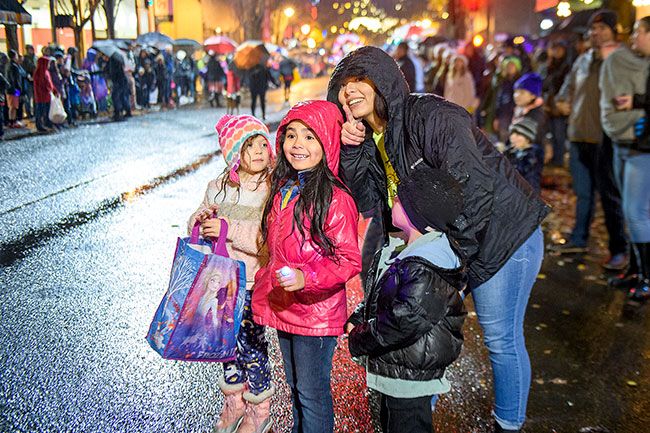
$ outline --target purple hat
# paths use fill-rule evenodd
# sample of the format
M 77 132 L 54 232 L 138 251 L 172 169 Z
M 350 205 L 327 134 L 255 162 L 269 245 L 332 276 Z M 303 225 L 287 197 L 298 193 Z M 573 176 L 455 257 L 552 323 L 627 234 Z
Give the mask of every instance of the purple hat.
M 523 89 L 528 91 L 534 95 L 540 97 L 542 93 L 542 85 L 543 81 L 540 75 L 536 73 L 526 73 L 516 81 L 514 85 L 514 89 Z

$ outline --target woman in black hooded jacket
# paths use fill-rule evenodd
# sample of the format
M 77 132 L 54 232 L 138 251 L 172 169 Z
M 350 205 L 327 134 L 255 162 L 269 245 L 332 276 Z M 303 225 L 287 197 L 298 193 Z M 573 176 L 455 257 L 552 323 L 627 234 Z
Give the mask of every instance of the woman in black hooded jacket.
M 410 94 L 405 80 L 394 60 L 377 47 L 363 47 L 345 56 L 336 67 L 328 85 L 328 100 L 337 103 L 347 118 L 342 135 L 340 175 L 351 190 L 361 213 L 373 216 L 375 231 L 385 234 L 390 226 L 389 208 L 400 180 L 417 175 L 422 166 L 447 170 L 461 185 L 464 205 L 462 212 L 447 232 L 460 246 L 459 252 L 468 265 L 469 284 L 490 355 L 495 381 L 495 410 L 497 431 L 518 431 L 524 423 L 531 372 L 523 334 L 523 319 L 529 295 L 541 265 L 543 253 L 543 237 L 539 225 L 549 211 L 548 206 L 472 123 L 470 115 L 462 108 L 434 95 Z M 370 239 L 367 233 L 363 253 L 367 256 L 378 250 L 386 237 L 380 235 Z M 416 200 L 427 212 L 445 204 L 431 201 L 425 189 Z

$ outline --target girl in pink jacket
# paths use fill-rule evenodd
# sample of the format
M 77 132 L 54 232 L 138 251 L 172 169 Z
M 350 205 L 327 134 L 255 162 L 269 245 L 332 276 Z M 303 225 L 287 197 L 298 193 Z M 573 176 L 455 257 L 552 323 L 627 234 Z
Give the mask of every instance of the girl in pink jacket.
M 272 176 L 270 196 L 265 206 L 262 224 L 262 235 L 269 252 L 269 262 L 256 274 L 253 298 L 253 317 L 256 323 L 277 329 L 287 381 L 292 391 L 294 432 L 332 432 L 334 427 L 333 407 L 330 386 L 330 377 L 336 337 L 342 334 L 346 318 L 346 282 L 361 271 L 361 263 L 357 233 L 358 211 L 347 189 L 338 177 L 341 126 L 343 119 L 336 105 L 326 101 L 307 101 L 295 105 L 287 114 L 278 127 L 276 143 L 278 161 Z
M 237 340 L 236 360 L 224 364 L 224 377 L 218 384 L 226 398 L 219 421 L 214 429 L 215 433 L 265 433 L 271 428 L 270 411 L 270 397 L 273 393 L 267 343 L 264 334 L 264 328 L 253 322 L 251 310 L 251 296 L 255 274 L 268 257 L 260 248 L 261 242 L 260 224 L 264 205 L 268 197 L 271 166 L 275 156 L 267 127 L 255 117 L 247 115 L 232 116 L 224 115 L 216 125 L 223 157 L 228 166 L 221 176 L 209 183 L 202 203 L 190 219 L 188 230 L 198 221 L 201 225 L 202 236 L 217 239 L 221 225 L 220 219 L 226 220 L 229 227 L 226 244 L 229 256 L 234 259 L 243 261 L 246 266 L 247 290 L 242 321 Z M 219 219 L 211 218 L 216 213 Z

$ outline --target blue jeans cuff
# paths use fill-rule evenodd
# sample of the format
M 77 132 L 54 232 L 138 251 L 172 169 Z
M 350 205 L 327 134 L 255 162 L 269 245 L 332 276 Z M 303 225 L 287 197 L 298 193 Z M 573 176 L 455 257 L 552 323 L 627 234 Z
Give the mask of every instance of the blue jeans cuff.
M 506 421 L 498 417 L 493 411 L 492 413 L 496 421 L 504 430 L 519 430 L 523 427 L 523 422 L 521 423 L 517 423 L 510 421 Z

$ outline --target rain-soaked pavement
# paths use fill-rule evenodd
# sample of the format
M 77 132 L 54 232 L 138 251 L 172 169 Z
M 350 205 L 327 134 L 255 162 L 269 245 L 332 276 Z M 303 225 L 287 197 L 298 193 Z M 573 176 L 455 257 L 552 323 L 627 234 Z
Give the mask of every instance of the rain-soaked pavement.
M 161 432 L 209 432 L 223 403 L 215 383 L 221 372 L 218 364 L 164 362 L 143 340 L 152 316 L 166 288 L 176 237 L 183 234 L 187 218 L 201 200 L 204 187 L 223 167 L 214 135 L 215 111 L 206 109 L 185 109 L 151 114 L 121 123 L 82 127 L 54 135 L 32 137 L 0 144 L 0 289 L 0 432 Z M 591 254 L 570 258 L 547 255 L 527 311 L 526 332 L 534 372 L 525 432 L 650 432 L 650 335 L 647 311 L 641 310 L 636 317 L 626 318 L 620 314 L 625 294 L 607 289 L 598 262 L 604 257 L 604 228 L 600 214 L 595 221 Z M 462 356 L 449 371 L 454 389 L 439 402 L 434 418 L 438 432 L 490 432 L 491 383 L 490 370 L 476 317 L 471 312 L 465 326 L 466 342 Z M 337 432 L 372 432 L 362 370 L 350 361 L 343 341 L 336 353 L 333 377 Z M 546 239 L 557 239 L 570 227 L 574 200 L 568 188 L 569 178 L 564 170 L 549 172 L 544 196 L 556 209 L 545 223 Z M 288 432 L 290 421 L 287 388 L 280 385 L 272 403 L 278 433 Z M 350 284 L 350 306 L 359 300 L 359 284 Z M 316 80 L 304 93 L 324 91 L 324 83 Z M 274 370 L 281 385 L 282 369 L 276 352 Z M 278 122 L 281 112 L 270 116 L 271 123 Z

